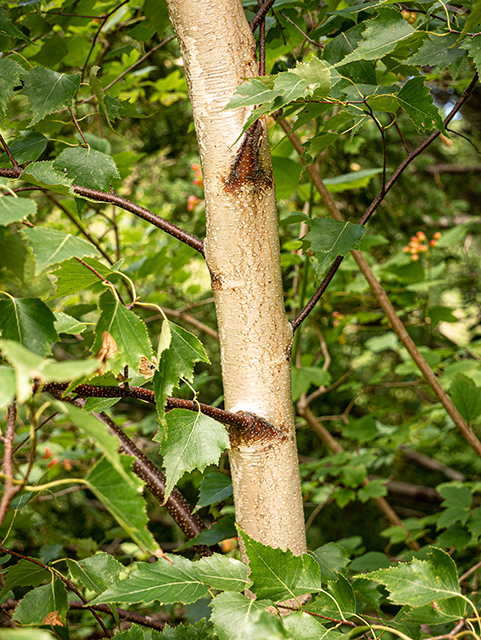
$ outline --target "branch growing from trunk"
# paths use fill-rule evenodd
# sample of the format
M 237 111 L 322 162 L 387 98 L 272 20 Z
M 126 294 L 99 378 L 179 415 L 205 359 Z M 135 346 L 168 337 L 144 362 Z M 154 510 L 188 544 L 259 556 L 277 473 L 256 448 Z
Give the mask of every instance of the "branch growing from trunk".
M 135 444 L 116 424 L 106 413 L 102 412 L 95 414 L 108 428 L 110 432 L 120 441 L 122 451 L 135 458 L 132 467 L 132 471 L 145 482 L 148 489 L 166 509 L 189 540 L 201 533 L 206 527 L 198 515 L 193 513 L 192 507 L 177 488 L 173 489 L 167 501 L 165 503 L 165 489 L 166 485 L 165 474 L 156 467 Z M 198 545 L 194 547 L 201 557 L 213 555 L 211 549 L 204 545 Z M 78 406 L 83 407 L 85 401 L 83 399 L 61 398 Z M 51 389 L 49 390 L 55 397 L 62 398 L 60 390 Z
M 4 439 L 4 449 L 3 472 L 5 479 L 5 486 L 3 495 L 0 504 L 0 528 L 2 524 L 11 501 L 17 493 L 21 490 L 21 486 L 16 486 L 13 482 L 14 477 L 13 468 L 13 443 L 15 432 L 15 426 L 17 411 L 15 401 L 8 406 L 6 429 Z
M 114 193 L 109 193 L 93 189 L 78 185 L 72 185 L 73 193 L 99 202 L 110 203 L 132 213 L 174 237 L 204 255 L 203 241 L 150 211 Z M 15 179 L 20 179 L 23 171 L 18 165 L 17 168 L 9 169 L 0 169 L 0 176 Z

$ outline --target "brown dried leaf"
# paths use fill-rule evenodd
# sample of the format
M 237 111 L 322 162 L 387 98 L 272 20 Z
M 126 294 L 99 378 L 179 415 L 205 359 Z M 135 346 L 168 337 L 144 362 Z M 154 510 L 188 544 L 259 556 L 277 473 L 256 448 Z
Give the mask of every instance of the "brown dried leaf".
M 114 356 L 118 349 L 116 342 L 112 335 L 105 330 L 102 334 L 102 345 L 101 347 L 95 356 L 95 358 L 105 364 L 108 360 Z
M 147 377 L 153 377 L 157 363 L 157 360 L 155 356 L 152 357 L 152 361 L 150 361 L 144 356 L 142 356 L 140 362 L 139 369 L 138 373 Z
M 64 625 L 58 614 L 58 609 L 57 611 L 49 612 L 44 618 L 42 622 L 45 625 L 64 626 Z

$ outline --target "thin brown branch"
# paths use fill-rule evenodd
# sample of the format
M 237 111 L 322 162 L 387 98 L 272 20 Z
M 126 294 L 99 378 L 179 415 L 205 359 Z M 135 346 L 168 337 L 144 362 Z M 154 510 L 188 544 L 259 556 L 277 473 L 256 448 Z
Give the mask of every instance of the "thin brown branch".
M 467 578 L 480 568 L 481 568 L 481 561 L 472 566 L 472 567 L 459 577 L 459 581 L 460 583 L 467 579 Z
M 166 410 L 180 408 L 201 413 L 210 417 L 227 426 L 235 428 L 242 432 L 256 430 L 272 437 L 280 437 L 280 432 L 271 425 L 251 414 L 245 412 L 233 413 L 195 401 L 168 397 L 166 401 Z M 131 397 L 155 404 L 155 395 L 153 391 L 140 387 L 130 386 L 126 388 L 122 386 L 115 387 L 80 384 L 72 391 L 80 397 L 119 398 Z M 69 383 L 52 383 L 44 384 L 43 390 L 47 392 L 63 391 L 68 388 Z
M 299 31 L 308 42 L 315 46 L 319 48 L 324 48 L 324 44 L 323 43 L 319 43 L 313 40 L 305 33 L 302 30 L 298 25 L 282 12 L 279 13 L 292 25 Z
M 75 126 L 85 144 L 80 146 L 84 146 L 89 149 L 89 145 L 87 141 L 75 116 L 71 107 L 67 107 L 70 113 Z
M 440 472 L 452 480 L 455 481 L 466 482 L 466 476 L 462 473 L 426 455 L 414 450 L 408 449 L 406 445 L 401 445 L 400 449 L 405 457 L 432 471 Z
M 112 638 L 111 633 L 108 631 L 98 613 L 91 607 L 78 589 L 69 579 L 64 577 L 60 572 L 36 559 L 26 556 L 6 547 L 0 543 L 0 551 L 6 554 L 9 554 L 15 557 L 26 560 L 52 573 L 60 579 L 65 584 L 67 588 L 74 592 L 81 600 L 85 606 L 92 614 L 102 629 L 106 638 Z
M 113 260 L 108 256 L 96 240 L 75 218 L 67 209 L 50 194 L 47 192 L 47 197 L 61 210 L 78 229 L 83 236 L 92 244 L 96 247 L 100 254 L 112 265 L 114 264 Z
M 7 415 L 7 420 L 4 441 L 4 448 L 3 473 L 5 477 L 5 483 L 3 495 L 0 504 L 0 528 L 2 524 L 11 501 L 17 493 L 21 490 L 21 486 L 16 486 L 13 482 L 14 477 L 13 466 L 13 442 L 15 434 L 15 426 L 17 411 L 15 401 L 8 406 Z
M 266 72 L 266 66 L 265 43 L 265 36 L 266 32 L 265 23 L 265 17 L 261 22 L 259 32 L 259 75 L 264 76 Z M 262 0 L 258 0 L 258 5 L 260 9 L 262 5 Z
M 123 306 L 129 308 L 127 304 L 126 304 L 116 286 L 101 274 L 93 267 L 89 265 L 83 259 L 76 257 L 75 258 L 78 262 L 88 269 L 105 284 L 114 289 L 117 295 L 119 300 Z
M 219 336 L 218 332 L 191 315 L 186 313 L 181 310 L 173 309 L 162 307 L 163 312 L 170 317 L 178 318 L 202 331 L 217 341 L 219 341 Z M 161 314 L 159 314 L 148 318 L 143 322 L 150 322 L 164 318 Z
M 374 294 L 384 311 L 392 327 L 420 370 L 426 380 L 456 425 L 460 432 L 477 454 L 481 457 L 481 443 L 470 427 L 463 418 L 439 382 L 433 371 L 420 352 L 398 316 L 384 289 L 376 278 L 361 251 L 354 249 L 351 253 Z M 309 164 L 307 171 L 323 200 L 325 205 L 332 217 L 338 220 L 344 220 L 332 196 L 328 191 L 320 175 L 313 166 Z M 287 134 L 289 139 L 300 156 L 302 156 L 303 150 L 302 143 L 296 134 L 291 131 L 287 122 L 281 120 L 280 125 Z M 448 117 L 450 120 L 461 107 L 473 89 L 477 81 L 477 74 L 474 79 L 458 101 Z M 425 142 L 412 153 L 413 158 L 420 153 L 419 149 L 429 145 Z M 439 132 L 427 139 L 436 138 Z M 386 187 L 387 189 L 392 177 Z
M 441 131 L 436 131 L 407 156 L 394 172 L 370 205 L 359 221 L 358 225 L 365 225 L 376 210 L 386 195 L 394 185 L 408 165 L 419 155 L 440 135 Z M 310 313 L 322 296 L 341 264 L 343 257 L 337 256 L 319 287 L 304 308 L 291 323 L 294 332 Z M 332 209 L 338 210 L 335 203 L 325 186 L 320 176 L 312 165 L 308 165 L 307 170 L 332 216 Z M 445 126 L 453 119 L 471 93 L 478 81 L 477 73 L 471 83 L 460 97 L 453 108 L 444 121 Z M 291 131 L 290 125 L 281 119 L 280 125 L 287 134 L 293 145 L 301 157 L 304 150 L 298 136 Z M 315 180 L 312 174 L 316 175 Z M 304 164 L 306 162 L 301 158 Z
M 264 19 L 266 15 L 276 0 L 267 0 L 262 5 L 250 24 L 251 30 L 254 31 L 257 27 Z
M 116 608 L 116 612 L 121 619 L 161 631 L 165 628 L 165 622 L 161 620 L 156 620 L 148 616 L 118 608 Z M 81 601 L 69 601 L 69 610 L 83 610 L 87 609 L 113 615 L 112 608 L 111 606 L 106 604 L 88 605 Z M 18 601 L 11 598 L 8 598 L 0 607 L 4 612 L 10 609 L 14 610 L 18 605 Z
M 353 373 L 354 369 L 350 369 L 344 373 L 337 381 L 327 387 L 323 386 L 320 387 L 315 391 L 310 394 L 305 398 L 304 403 L 308 406 L 316 398 L 322 395 L 331 391 L 339 386 Z
M 390 113 L 389 114 L 391 120 L 395 127 L 406 150 L 408 154 L 410 153 L 410 149 L 398 124 L 396 116 Z
M 0 135 L 0 144 L 1 144 L 11 163 L 14 169 L 18 169 L 20 167 L 19 166 L 12 154 L 8 146 L 3 137 L 3 136 Z
M 148 210 L 114 193 L 109 193 L 77 185 L 72 185 L 73 193 L 95 201 L 114 204 L 120 208 L 127 210 L 191 247 L 204 255 L 204 248 L 203 241 L 196 237 Z M 10 169 L 0 169 L 0 177 L 17 178 L 21 178 L 22 168 Z

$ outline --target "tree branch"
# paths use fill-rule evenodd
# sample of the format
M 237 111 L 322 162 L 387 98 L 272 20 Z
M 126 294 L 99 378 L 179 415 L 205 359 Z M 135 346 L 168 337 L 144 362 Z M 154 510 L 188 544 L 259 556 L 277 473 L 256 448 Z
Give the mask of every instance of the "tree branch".
M 71 185 L 75 194 L 100 202 L 115 204 L 117 206 L 134 214 L 196 250 L 204 256 L 204 246 L 203 241 L 196 237 L 148 210 L 114 193 L 109 193 L 77 185 Z M 0 176 L 15 179 L 20 179 L 23 171 L 20 167 L 15 169 L 0 169 Z
M 441 131 L 436 131 L 431 135 L 413 151 L 408 154 L 404 160 L 393 173 L 361 218 L 357 224 L 365 225 L 390 190 L 410 163 L 419 155 L 440 135 Z M 337 256 L 331 267 L 311 299 L 300 313 L 290 322 L 294 332 L 311 311 L 322 296 L 343 260 L 343 256 Z M 338 219 L 343 219 L 333 215 L 334 209 L 341 215 L 319 175 L 317 175 L 315 181 L 312 174 L 318 174 L 310 164 L 307 170 L 326 205 L 331 214 Z M 470 84 L 462 94 L 453 108 L 444 121 L 445 127 L 451 121 L 469 96 L 478 81 L 477 73 Z M 288 136 L 296 150 L 302 157 L 303 149 L 302 144 L 296 134 L 292 133 L 289 124 L 282 120 L 279 123 Z M 306 162 L 301 158 L 304 164 Z
M 249 432 L 267 437 L 278 438 L 283 436 L 280 432 L 264 420 L 246 412 L 234 413 L 205 404 L 190 400 L 167 397 L 166 402 L 166 410 L 171 410 L 177 408 L 198 412 L 210 417 L 227 426 L 237 430 L 241 434 Z M 132 386 L 126 387 L 117 387 L 80 384 L 72 392 L 81 397 L 117 398 L 133 397 L 155 405 L 155 395 L 153 391 L 139 387 Z M 47 392 L 63 391 L 68 388 L 69 383 L 57 383 L 53 382 L 44 384 L 43 390 Z
M 460 432 L 477 454 L 481 458 L 481 443 L 470 427 L 462 417 L 448 395 L 442 387 L 433 371 L 420 352 L 405 328 L 383 288 L 376 278 L 361 251 L 354 249 L 351 253 L 374 294 L 384 311 L 394 330 L 420 370 L 426 380 L 456 425 Z M 309 164 L 307 171 L 332 217 L 338 220 L 344 220 L 332 196 L 328 191 L 319 173 L 313 166 Z M 303 148 L 300 140 L 296 134 L 291 131 L 287 122 L 281 120 L 280 124 L 298 153 L 302 157 Z M 458 101 L 445 122 L 450 118 L 454 117 L 454 109 L 458 110 L 467 98 L 477 82 L 477 74 L 474 79 Z M 411 155 L 418 155 L 419 146 Z M 430 138 L 434 139 L 440 132 L 436 132 Z M 424 148 L 428 145 L 423 142 Z M 386 186 L 387 189 L 392 177 Z
M 266 15 L 276 0 L 266 0 L 257 13 L 253 19 L 250 24 L 251 30 L 254 31 L 257 27 L 264 19 Z

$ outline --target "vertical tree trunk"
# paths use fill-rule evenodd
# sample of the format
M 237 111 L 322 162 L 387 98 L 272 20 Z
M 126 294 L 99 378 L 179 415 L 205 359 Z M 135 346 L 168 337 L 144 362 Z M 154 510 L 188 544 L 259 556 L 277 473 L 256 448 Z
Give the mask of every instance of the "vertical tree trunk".
M 240 0 L 167 0 L 170 15 L 180 42 L 193 110 L 203 170 L 207 218 L 206 257 L 212 280 L 221 346 L 222 368 L 226 410 L 252 412 L 276 427 L 278 433 L 231 434 L 230 456 L 237 521 L 243 530 L 256 540 L 300 554 L 306 550 L 305 533 L 290 385 L 290 351 L 292 332 L 285 313 L 281 275 L 276 199 L 267 133 L 264 122 L 251 127 L 247 135 L 241 136 L 249 109 L 224 110 L 238 85 L 247 77 L 257 75 L 255 44 Z

